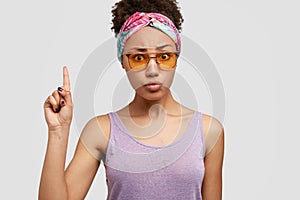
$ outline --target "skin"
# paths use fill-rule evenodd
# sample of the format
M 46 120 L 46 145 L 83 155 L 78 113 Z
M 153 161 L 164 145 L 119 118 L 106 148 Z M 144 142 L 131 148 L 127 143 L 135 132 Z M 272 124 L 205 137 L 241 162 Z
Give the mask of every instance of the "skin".
M 72 101 L 70 89 L 70 82 L 67 67 L 63 67 L 63 71 L 64 83 L 62 92 L 55 90 L 46 100 L 44 104 L 45 117 L 48 127 L 48 142 L 39 190 L 39 199 L 84 199 L 92 183 L 100 164 L 99 160 L 94 157 L 86 147 L 81 140 L 78 141 L 74 156 L 65 170 L 65 163 L 67 144 L 72 116 Z M 166 120 L 166 127 L 173 126 L 182 120 L 182 115 L 190 115 L 194 112 L 175 101 L 169 89 L 173 79 L 175 70 L 166 72 L 160 69 L 154 59 L 151 59 L 146 69 L 138 72 L 132 72 L 129 66 L 126 56 L 123 56 L 123 67 L 128 76 L 129 80 L 136 92 L 134 99 L 131 103 L 117 112 L 121 118 L 126 119 L 130 118 L 132 122 L 141 126 L 154 124 L 162 119 Z M 224 148 L 224 130 L 222 124 L 216 119 L 209 115 L 203 114 L 203 129 L 205 137 L 209 134 L 219 133 L 220 137 L 212 150 L 205 158 L 205 176 L 203 181 L 202 194 L 204 200 L 218 200 L 222 199 L 222 171 Z M 149 52 L 155 52 L 158 46 L 167 45 L 164 50 L 175 51 L 175 45 L 171 38 L 154 28 L 146 27 L 131 36 L 125 46 L 124 51 L 126 53 L 132 51 L 132 48 L 142 48 Z M 82 133 L 89 132 L 100 133 L 97 142 L 88 147 L 94 150 L 97 149 L 100 153 L 100 159 L 103 159 L 106 152 L 110 130 L 110 122 L 107 114 L 98 116 L 88 121 Z M 176 136 L 165 134 L 161 133 L 151 139 L 141 138 L 142 142 L 153 145 L 166 145 L 172 142 Z M 152 92 L 143 87 L 143 83 L 155 79 L 163 82 L 163 86 L 158 91 Z M 56 107 L 60 110 L 55 111 Z
M 143 139 L 143 143 L 158 145 L 158 144 L 169 143 L 175 138 L 178 131 L 173 131 L 175 135 L 165 134 L 158 134 L 159 129 L 163 129 L 163 125 L 161 122 L 165 123 L 165 129 L 172 126 L 176 129 L 180 128 L 182 121 L 182 115 L 192 115 L 193 111 L 184 107 L 174 100 L 172 95 L 170 89 L 174 76 L 176 67 L 172 70 L 161 70 L 155 60 L 151 58 L 145 70 L 138 71 L 132 70 L 129 65 L 128 58 L 124 55 L 123 58 L 123 67 L 127 74 L 129 81 L 136 92 L 133 101 L 128 106 L 116 112 L 123 118 L 123 121 L 127 123 L 127 127 L 139 127 L 143 128 L 146 123 L 147 125 L 147 131 L 157 135 L 149 140 Z M 151 57 L 155 56 L 155 52 L 164 51 L 175 52 L 176 48 L 175 44 L 169 36 L 154 28 L 150 27 L 145 27 L 131 36 L 128 40 L 124 48 L 124 54 L 142 51 L 149 53 Z M 158 91 L 153 92 L 148 90 L 144 85 L 150 82 L 155 82 L 158 81 L 163 85 Z M 141 138 L 143 138 L 145 132 L 143 130 L 143 135 L 135 135 Z M 149 138 L 149 133 L 144 136 Z M 179 127 L 175 127 L 178 123 Z M 133 122 L 130 124 L 127 122 Z

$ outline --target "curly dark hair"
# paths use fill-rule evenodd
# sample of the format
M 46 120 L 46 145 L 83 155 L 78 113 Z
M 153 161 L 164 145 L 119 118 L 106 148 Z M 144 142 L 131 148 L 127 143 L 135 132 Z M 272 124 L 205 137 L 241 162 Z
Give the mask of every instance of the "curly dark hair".
M 162 14 L 166 16 L 170 19 L 171 19 L 174 24 L 179 31 L 181 31 L 181 25 L 184 20 L 181 13 L 180 12 L 180 7 L 178 7 L 176 0 L 122 0 L 118 2 L 112 7 L 112 21 L 113 25 L 111 29 L 113 30 L 116 36 L 119 32 L 122 26 L 126 20 L 128 18 L 136 12 L 153 12 Z

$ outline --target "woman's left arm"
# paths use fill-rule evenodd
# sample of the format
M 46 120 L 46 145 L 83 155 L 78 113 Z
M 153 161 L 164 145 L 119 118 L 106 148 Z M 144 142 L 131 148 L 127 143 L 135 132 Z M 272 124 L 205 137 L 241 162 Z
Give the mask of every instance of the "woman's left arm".
M 224 146 L 224 129 L 222 125 L 219 121 L 212 117 L 211 116 L 209 121 L 210 121 L 209 125 L 207 129 L 207 135 L 212 134 L 218 134 L 219 136 L 212 150 L 206 155 L 204 160 L 205 166 L 205 173 L 202 188 L 202 194 L 203 200 L 221 200 L 222 198 L 222 170 L 223 166 Z

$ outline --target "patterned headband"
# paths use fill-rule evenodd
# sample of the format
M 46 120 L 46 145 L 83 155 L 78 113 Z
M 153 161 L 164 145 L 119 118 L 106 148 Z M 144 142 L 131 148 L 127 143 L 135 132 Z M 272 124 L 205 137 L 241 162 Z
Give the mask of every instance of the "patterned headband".
M 122 57 L 123 51 L 125 44 L 131 35 L 146 26 L 149 26 L 154 27 L 160 30 L 166 34 L 173 39 L 176 45 L 176 48 L 179 53 L 181 49 L 181 41 L 180 37 L 179 32 L 172 21 L 170 19 L 163 15 L 158 13 L 152 13 L 136 12 L 126 20 L 121 29 L 117 37 L 118 39 L 117 44 L 118 54 L 118 58 L 121 63 L 122 61 Z

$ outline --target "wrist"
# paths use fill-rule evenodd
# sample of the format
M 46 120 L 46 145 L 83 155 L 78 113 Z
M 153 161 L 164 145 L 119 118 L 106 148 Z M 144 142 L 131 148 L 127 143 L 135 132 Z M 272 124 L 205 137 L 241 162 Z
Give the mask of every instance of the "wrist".
M 57 136 L 61 137 L 64 136 L 68 136 L 70 131 L 70 126 L 57 126 L 59 127 L 54 127 L 48 128 L 48 132 L 49 136 Z

